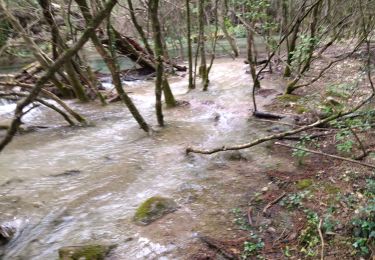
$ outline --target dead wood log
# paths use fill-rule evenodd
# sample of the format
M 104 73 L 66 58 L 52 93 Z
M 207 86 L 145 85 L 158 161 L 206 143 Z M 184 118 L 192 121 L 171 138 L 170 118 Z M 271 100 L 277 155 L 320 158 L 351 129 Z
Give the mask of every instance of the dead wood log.
M 113 28 L 114 35 L 115 41 L 115 45 L 118 52 L 128 57 L 133 61 L 137 63 L 144 68 L 150 69 L 154 71 L 156 67 L 156 63 L 154 55 L 148 53 L 138 42 L 131 38 L 127 36 L 123 35 Z M 176 64 L 169 60 L 164 59 L 164 63 L 166 63 L 169 67 L 173 68 L 178 71 L 185 71 L 188 69 L 184 66 L 181 66 Z M 108 39 L 102 39 L 102 43 L 108 45 L 109 41 Z

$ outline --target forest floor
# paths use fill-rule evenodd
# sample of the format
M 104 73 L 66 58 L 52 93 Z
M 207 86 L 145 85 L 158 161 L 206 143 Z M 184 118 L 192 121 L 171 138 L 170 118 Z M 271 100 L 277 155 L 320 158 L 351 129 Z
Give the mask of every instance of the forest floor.
M 374 259 L 375 247 L 374 241 L 375 215 L 375 175 L 373 169 L 320 155 L 314 155 L 298 150 L 290 149 L 294 147 L 308 148 L 330 154 L 353 158 L 360 157 L 363 153 L 361 145 L 366 149 L 367 155 L 361 161 L 374 164 L 375 133 L 371 128 L 372 117 L 368 115 L 364 117 L 353 118 L 310 130 L 298 141 L 279 141 L 291 146 L 291 148 L 270 144 L 270 155 L 275 158 L 281 158 L 296 166 L 288 170 L 274 169 L 261 171 L 269 180 L 267 187 L 260 187 L 254 193 L 244 192 L 239 204 L 233 211 L 232 220 L 236 234 L 231 236 L 204 237 L 200 239 L 203 245 L 191 258 L 196 259 L 219 259 L 223 257 L 229 259 Z M 353 56 L 337 64 L 317 81 L 296 91 L 294 95 L 279 95 L 264 107 L 265 111 L 293 115 L 300 120 L 296 124 L 304 124 L 313 122 L 323 114 L 333 113 L 338 109 L 350 107 L 357 101 L 369 94 L 370 90 L 369 83 L 365 78 L 363 52 L 356 52 Z M 336 46 L 315 62 L 305 79 L 308 83 L 331 60 L 347 52 L 347 46 Z M 276 68 L 273 74 L 265 74 L 263 78 L 283 81 L 282 72 Z M 276 131 L 291 127 L 295 122 L 286 121 L 272 129 Z M 268 94 L 267 89 L 260 89 L 257 96 Z M 234 183 L 232 187 L 233 191 L 238 190 L 241 185 Z M 371 111 L 374 105 L 368 104 L 366 110 Z M 356 132 L 356 137 L 349 131 L 348 127 Z

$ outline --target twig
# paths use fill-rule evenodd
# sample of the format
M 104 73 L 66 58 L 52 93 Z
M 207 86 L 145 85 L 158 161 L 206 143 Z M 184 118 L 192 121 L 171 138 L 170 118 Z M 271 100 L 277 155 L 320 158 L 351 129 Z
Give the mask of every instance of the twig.
M 324 156 L 332 158 L 339 160 L 341 160 L 357 164 L 368 167 L 374 169 L 375 169 L 375 165 L 373 165 L 361 162 L 351 159 L 339 156 L 329 154 L 317 151 L 299 147 L 296 147 L 282 143 L 276 142 L 275 145 L 277 145 L 285 147 L 299 150 L 307 152 Z
M 250 226 L 253 226 L 253 222 L 251 214 L 253 209 L 252 207 L 249 207 L 247 214 L 248 221 Z
M 199 239 L 205 243 L 210 247 L 215 249 L 219 251 L 225 258 L 230 259 L 238 259 L 236 255 L 234 255 L 223 248 L 223 247 L 219 242 L 214 239 L 207 236 L 205 236 L 199 235 Z
M 279 202 L 280 200 L 286 196 L 286 192 L 284 192 L 284 193 L 272 201 L 266 205 L 262 212 L 263 212 L 264 216 L 267 212 L 267 210 L 275 204 Z
M 324 219 L 320 218 L 319 227 L 318 225 L 318 230 L 321 241 L 321 260 L 324 260 L 324 240 L 323 235 L 321 230 L 322 226 L 323 220 Z
M 284 235 L 286 230 L 288 229 L 286 228 L 284 228 L 284 229 L 280 235 L 276 240 L 274 240 L 272 245 L 274 246 L 276 243 L 277 242 L 284 237 L 288 236 L 286 235 Z

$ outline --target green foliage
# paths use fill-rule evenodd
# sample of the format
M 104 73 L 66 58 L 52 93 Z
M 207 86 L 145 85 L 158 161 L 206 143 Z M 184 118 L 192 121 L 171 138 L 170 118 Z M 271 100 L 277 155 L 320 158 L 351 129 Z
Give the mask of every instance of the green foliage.
M 237 38 L 245 38 L 247 34 L 247 31 L 244 25 L 240 24 L 235 26 L 229 25 L 231 26 L 226 25 L 229 33 Z M 228 24 L 227 22 L 226 24 Z M 229 23 L 230 25 L 230 22 Z
M 330 124 L 339 129 L 339 130 L 336 135 L 336 147 L 338 151 L 348 153 L 352 152 L 355 143 L 353 133 L 354 130 L 351 129 L 357 129 L 361 131 L 366 130 L 370 128 L 370 124 L 367 121 L 360 118 L 351 118 L 346 120 L 336 121 L 335 121 Z
M 320 243 L 320 239 L 317 228 L 319 224 L 319 218 L 317 214 L 318 213 L 306 211 L 307 217 L 307 223 L 306 228 L 302 230 L 300 235 L 299 238 L 299 243 L 303 246 L 301 250 L 301 252 L 305 254 L 307 256 L 312 257 L 316 256 L 316 246 Z
M 343 83 L 341 84 L 332 84 L 327 87 L 326 91 L 326 95 L 340 98 L 347 99 L 351 96 L 351 91 L 354 89 L 355 85 L 353 84 L 347 83 Z
M 361 209 L 361 217 L 355 218 L 352 221 L 354 241 L 353 246 L 358 252 L 359 254 L 364 255 L 368 255 L 370 252 L 370 246 L 375 246 L 375 199 L 369 200 L 369 204 Z
M 252 232 L 251 231 L 250 236 L 251 241 L 248 241 L 244 242 L 244 249 L 241 256 L 242 259 L 250 259 L 248 258 L 255 255 L 262 249 L 263 249 L 265 244 L 264 243 L 261 238 L 260 238 L 255 234 Z M 262 259 L 261 255 L 256 258 L 261 259 Z
M 316 142 L 308 135 L 304 135 L 300 140 L 295 146 L 295 149 L 293 149 L 292 156 L 296 158 L 297 158 L 299 166 L 300 165 L 302 165 L 304 161 L 304 160 L 309 154 L 308 152 L 301 150 L 306 148 L 307 144 L 314 144 L 314 142 L 316 146 Z M 301 149 L 297 149 L 300 148 L 302 148 Z
M 241 209 L 237 208 L 233 208 L 235 209 L 232 209 L 232 214 L 234 215 L 234 219 L 233 222 L 240 228 L 238 229 L 245 230 L 250 230 L 251 228 L 251 226 L 249 224 L 247 219 Z
M 322 227 L 323 231 L 327 234 L 332 233 L 340 223 L 338 220 L 334 220 L 334 219 L 331 214 L 327 214 L 324 218 L 322 225 Z
M 292 67 L 296 69 L 302 64 L 306 62 L 308 60 L 310 53 L 310 48 L 317 42 L 317 38 L 313 38 L 308 35 L 303 35 L 303 34 L 299 36 L 299 43 L 296 47 L 295 52 L 294 50 L 291 54 L 293 55 L 292 62 Z
M 300 191 L 302 192 L 292 193 L 290 194 L 281 200 L 280 205 L 287 207 L 289 209 L 302 208 L 302 203 L 305 198 L 311 198 L 311 196 L 313 196 L 310 191 Z
M 360 255 L 369 255 L 370 251 L 370 248 L 375 246 L 375 181 L 371 179 L 367 181 L 365 194 L 369 199 L 363 207 L 359 209 L 359 213 L 358 216 L 352 219 L 353 234 L 354 240 L 353 246 Z
M 236 2 L 239 4 L 246 6 L 248 11 L 244 15 L 245 18 L 251 20 L 249 21 L 254 21 L 262 19 L 262 20 L 266 20 L 267 19 L 267 15 L 266 11 L 267 9 L 270 5 L 270 1 L 266 0 L 237 0 Z

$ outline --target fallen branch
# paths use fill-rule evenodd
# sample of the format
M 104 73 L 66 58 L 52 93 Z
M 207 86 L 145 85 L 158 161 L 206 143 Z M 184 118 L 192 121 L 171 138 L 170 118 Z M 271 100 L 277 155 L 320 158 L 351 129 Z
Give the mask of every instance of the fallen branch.
M 324 240 L 323 235 L 321 230 L 323 221 L 323 219 L 321 218 L 319 223 L 318 230 L 321 241 L 321 260 L 324 260 Z
M 345 161 L 364 166 L 374 169 L 375 169 L 375 165 L 373 165 L 365 163 L 351 159 L 339 156 L 329 154 L 317 151 L 304 148 L 297 147 L 281 143 L 277 142 L 274 144 L 277 145 L 293 149 L 295 149 L 307 152 L 324 156 L 339 160 Z
M 297 129 L 292 130 L 277 134 L 263 137 L 255 140 L 249 143 L 239 145 L 229 146 L 224 146 L 208 150 L 196 148 L 188 147 L 186 150 L 186 154 L 192 153 L 205 154 L 213 154 L 219 152 L 233 150 L 239 150 L 249 148 L 254 146 L 271 140 L 275 140 L 284 138 L 284 137 L 293 135 L 297 133 L 303 132 L 318 126 L 325 124 L 334 120 L 353 113 L 359 109 L 365 104 L 369 102 L 374 96 L 375 92 L 373 91 L 369 97 L 365 99 L 350 110 L 345 112 L 340 112 L 324 119 L 321 119 L 312 124 L 301 127 Z
M 275 204 L 277 203 L 286 196 L 286 192 L 284 192 L 284 193 L 272 201 L 266 205 L 262 212 L 264 215 L 268 212 L 266 211 Z
M 253 223 L 252 216 L 251 216 L 253 208 L 251 207 L 249 207 L 247 214 L 248 222 L 250 226 L 253 226 Z
M 337 114 L 322 120 L 319 120 L 312 124 L 293 130 L 288 131 L 281 133 L 260 138 L 253 141 L 252 142 L 239 145 L 231 146 L 224 146 L 217 148 L 215 148 L 210 150 L 206 150 L 195 148 L 189 147 L 185 150 L 187 154 L 191 153 L 208 154 L 212 154 L 223 151 L 238 150 L 249 148 L 267 141 L 278 139 L 281 139 L 287 136 L 290 136 L 310 129 L 326 123 L 334 120 L 341 116 L 341 114 Z

